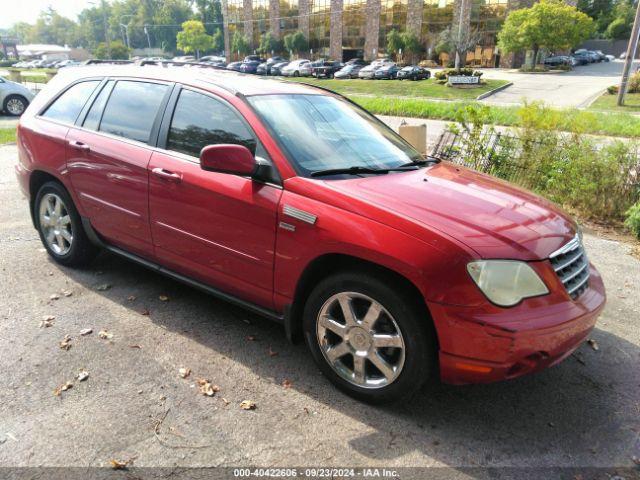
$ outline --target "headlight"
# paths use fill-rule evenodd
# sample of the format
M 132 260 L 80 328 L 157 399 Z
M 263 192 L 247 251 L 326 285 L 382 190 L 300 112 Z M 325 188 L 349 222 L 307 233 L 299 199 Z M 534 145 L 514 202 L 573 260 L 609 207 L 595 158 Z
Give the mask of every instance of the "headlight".
M 476 284 L 489 300 L 498 305 L 506 307 L 515 305 L 525 298 L 543 295 L 549 293 L 548 289 L 533 269 L 526 262 L 506 260 L 471 261 L 467 266 L 467 270 Z

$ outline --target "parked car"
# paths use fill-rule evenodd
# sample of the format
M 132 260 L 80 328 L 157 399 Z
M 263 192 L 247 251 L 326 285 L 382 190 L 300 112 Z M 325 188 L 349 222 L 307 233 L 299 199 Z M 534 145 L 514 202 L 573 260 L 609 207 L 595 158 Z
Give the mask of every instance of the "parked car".
M 226 69 L 238 72 L 240 72 L 240 69 L 243 63 L 244 62 L 238 61 L 234 62 L 232 62 L 228 64 L 227 63 Z
M 3 112 L 12 116 L 21 116 L 35 96 L 30 90 L 21 84 L 0 77 L 0 106 Z
M 343 79 L 358 78 L 358 74 L 366 65 L 361 64 L 357 63 L 348 63 L 333 75 L 335 79 Z
M 564 55 L 554 55 L 548 57 L 544 59 L 543 64 L 549 66 L 572 65 L 573 62 L 571 57 Z
M 605 290 L 601 276 L 587 258 L 578 225 L 564 211 L 534 194 L 487 175 L 424 156 L 368 112 L 334 93 L 304 85 L 202 71 L 196 76 L 187 68 L 123 65 L 77 67 L 48 83 L 23 114 L 17 130 L 17 178 L 41 241 L 52 260 L 68 268 L 89 264 L 101 248 L 283 324 L 289 339 L 303 338 L 322 372 L 338 387 L 365 402 L 397 401 L 418 390 L 433 373 L 449 384 L 496 382 L 539 371 L 568 357 L 588 337 L 605 303 Z
M 280 72 L 282 76 L 287 76 L 298 77 L 303 75 L 310 71 L 310 61 L 306 59 L 298 59 L 291 62 L 281 69 Z
M 374 79 L 395 79 L 400 69 L 396 64 L 390 64 L 388 63 L 383 65 L 377 69 L 375 71 Z
M 346 64 L 344 65 L 356 65 L 365 66 L 369 64 L 369 62 L 361 58 L 353 58 L 344 63 Z
M 255 74 L 257 70 L 258 67 L 262 62 L 258 60 L 248 60 L 250 61 L 244 60 L 240 66 L 240 72 L 250 74 Z
M 272 65 L 270 68 L 269 74 L 273 76 L 277 76 L 282 75 L 282 69 L 288 65 L 290 63 L 287 61 L 282 61 L 284 62 L 279 62 Z
M 600 50 L 595 50 L 594 53 L 596 53 L 599 57 L 601 62 L 602 61 L 608 62 L 610 61 L 609 56 L 605 54 Z
M 65 60 L 55 64 L 55 68 L 59 68 L 57 69 L 63 68 L 76 66 L 80 65 L 80 62 L 75 61 L 71 60 Z
M 311 75 L 317 78 L 322 78 L 320 77 L 329 78 L 333 78 L 336 72 L 340 70 L 344 66 L 341 62 L 335 61 L 322 61 L 316 65 L 311 67 Z
M 284 62 L 286 60 L 282 57 L 278 56 L 274 56 L 259 64 L 256 73 L 262 75 L 271 75 L 271 67 L 276 64 Z
M 372 64 L 366 66 L 361 69 L 358 73 L 358 78 L 363 79 L 373 79 L 375 75 L 375 71 L 379 68 L 380 68 L 380 65 L 376 65 Z
M 397 72 L 397 79 L 401 80 L 405 79 L 417 81 L 416 80 L 430 79 L 431 75 L 430 71 L 419 66 L 415 65 L 409 65 L 411 66 L 406 66 Z
M 571 56 L 574 58 L 578 65 L 585 65 L 587 64 L 592 62 L 586 52 L 573 52 L 575 53 Z
M 172 58 L 172 61 L 177 62 L 192 62 L 196 60 L 195 56 L 191 55 L 186 55 L 184 56 L 177 56 Z
M 206 63 L 215 66 L 223 68 L 227 66 L 226 58 L 221 56 L 204 56 L 198 61 L 201 63 Z

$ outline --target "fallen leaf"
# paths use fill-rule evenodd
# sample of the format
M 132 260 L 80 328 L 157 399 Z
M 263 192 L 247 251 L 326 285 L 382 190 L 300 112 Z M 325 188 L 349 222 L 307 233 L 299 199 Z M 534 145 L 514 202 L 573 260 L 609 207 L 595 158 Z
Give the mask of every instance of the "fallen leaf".
M 146 316 L 150 315 L 150 313 L 148 309 L 145 309 L 141 311 L 140 314 Z
M 112 469 L 117 470 L 126 470 L 128 465 L 130 461 L 121 461 L 113 459 L 110 460 L 111 467 Z
M 292 387 L 293 385 L 293 383 L 288 379 L 284 379 L 282 383 L 282 386 L 286 389 L 288 389 Z
M 247 341 L 256 341 L 257 339 L 257 337 L 253 335 L 248 335 L 246 338 Z
M 50 295 L 50 300 L 58 300 L 60 298 L 59 295 L 55 293 Z
M 54 389 L 53 394 L 56 396 L 60 396 L 62 392 L 66 391 L 72 388 L 73 384 L 69 381 L 68 381 L 63 384 L 59 386 Z
M 217 385 L 213 385 L 208 381 L 210 380 L 202 379 L 198 379 L 198 381 L 197 382 L 200 388 L 200 392 L 204 395 L 206 396 L 213 397 L 220 389 Z
M 140 345 L 129 345 L 129 348 L 140 349 L 142 349 L 142 346 Z
M 103 330 L 98 333 L 99 338 L 107 340 L 111 340 L 113 338 L 113 334 L 105 330 Z
M 184 367 L 179 369 L 179 376 L 182 378 L 186 378 L 191 374 L 191 370 L 188 368 L 184 368 Z
M 551 427 L 555 427 L 555 423 L 553 422 L 548 422 L 548 425 Z
M 593 349 L 593 350 L 598 351 L 599 349 L 599 347 L 597 343 L 594 339 L 588 339 L 587 342 Z
M 222 400 L 225 404 L 225 406 L 230 404 L 230 401 L 223 397 L 221 398 Z
M 257 406 L 255 403 L 255 402 L 249 400 L 245 400 L 240 403 L 240 408 L 244 410 L 253 410 L 257 408 Z
M 51 315 L 45 315 L 42 320 L 40 324 L 40 328 L 52 327 L 54 323 L 55 316 Z
M 310 412 L 308 408 L 306 407 L 303 408 L 303 409 L 306 414 L 310 414 Z
M 129 301 L 133 301 L 136 300 L 136 296 L 132 295 L 128 296 L 127 300 Z
M 69 350 L 71 347 L 71 339 L 70 335 L 66 334 L 64 338 L 59 344 L 59 347 L 64 350 Z
M 111 285 L 109 284 L 100 284 L 102 285 L 98 285 L 96 288 L 97 291 L 105 291 L 110 289 L 111 287 Z
M 92 328 L 85 328 L 80 331 L 80 335 L 83 336 L 85 336 L 91 334 L 93 332 Z
M 89 373 L 86 371 L 85 370 L 81 370 L 76 377 L 77 380 L 81 382 L 86 380 L 89 376 Z
M 160 295 L 159 298 L 159 300 L 164 302 L 169 301 L 169 297 L 165 295 Z
M 65 290 L 62 292 L 65 297 L 70 297 L 73 293 L 73 292 L 69 290 Z

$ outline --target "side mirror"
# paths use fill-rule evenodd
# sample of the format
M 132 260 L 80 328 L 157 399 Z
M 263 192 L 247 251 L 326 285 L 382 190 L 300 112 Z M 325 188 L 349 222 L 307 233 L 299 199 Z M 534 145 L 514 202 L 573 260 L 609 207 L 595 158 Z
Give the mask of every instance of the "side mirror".
M 252 176 L 256 168 L 256 162 L 253 155 L 249 149 L 243 145 L 231 144 L 219 144 L 205 146 L 200 153 L 200 162 L 202 170 L 245 176 Z

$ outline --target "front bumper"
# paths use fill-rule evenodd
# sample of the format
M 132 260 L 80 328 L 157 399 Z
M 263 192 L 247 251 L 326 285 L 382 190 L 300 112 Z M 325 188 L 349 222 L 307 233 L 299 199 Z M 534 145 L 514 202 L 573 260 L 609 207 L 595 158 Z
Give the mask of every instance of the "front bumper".
M 445 305 L 434 303 L 429 303 L 440 344 L 439 358 L 441 379 L 444 383 L 455 384 L 486 383 L 514 378 L 555 365 L 567 357 L 587 338 L 605 304 L 606 296 L 601 277 L 595 268 L 590 266 L 589 288 L 574 301 L 563 292 L 565 301 L 544 305 L 542 296 L 537 299 L 533 308 L 524 303 L 515 308 L 501 308 L 493 306 L 483 308 Z

